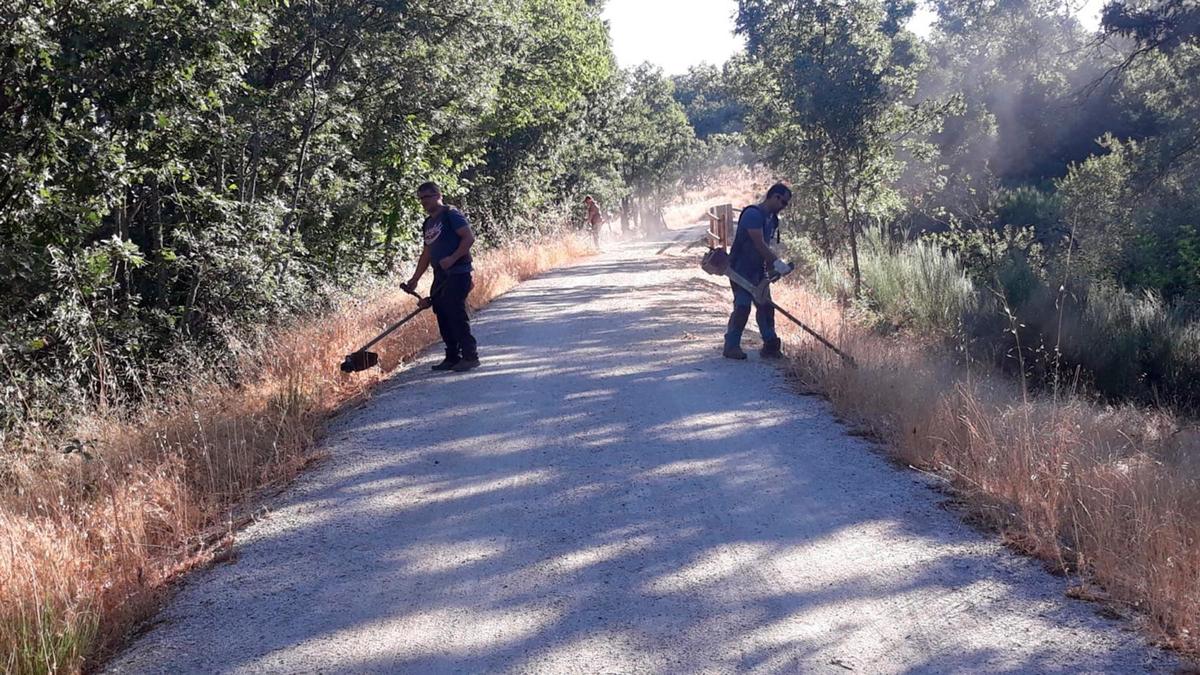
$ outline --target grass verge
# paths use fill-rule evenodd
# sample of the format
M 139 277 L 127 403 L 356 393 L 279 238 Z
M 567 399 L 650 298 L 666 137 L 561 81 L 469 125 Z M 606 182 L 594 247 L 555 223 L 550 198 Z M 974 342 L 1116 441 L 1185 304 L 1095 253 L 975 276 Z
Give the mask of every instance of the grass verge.
M 240 361 L 241 372 L 256 374 L 235 384 L 207 372 L 194 375 L 186 388 L 160 393 L 141 409 L 123 415 L 98 413 L 73 424 L 69 434 L 26 437 L 21 448 L 6 448 L 0 455 L 0 670 L 7 673 L 75 672 L 95 663 L 124 640 L 132 626 L 156 610 L 168 581 L 219 554 L 232 543 L 231 532 L 247 518 L 234 516 L 259 490 L 286 483 L 315 458 L 314 446 L 328 418 L 345 405 L 363 397 L 394 368 L 437 340 L 435 320 L 427 311 L 376 347 L 382 369 L 348 376 L 337 370 L 342 358 L 413 308 L 415 300 L 398 290 L 396 279 L 358 297 L 346 299 L 336 312 L 276 330 Z M 560 236 L 540 242 L 521 242 L 480 255 L 470 304 L 479 308 L 525 279 L 591 252 L 582 238 Z
M 805 385 L 825 394 L 839 414 L 880 440 L 898 460 L 944 477 L 986 525 L 999 529 L 1009 543 L 1077 579 L 1069 594 L 1108 601 L 1144 623 L 1158 642 L 1193 656 L 1200 654 L 1200 440 L 1200 430 L 1168 412 L 1129 405 L 1104 406 L 1073 396 L 1030 397 L 1016 381 L 991 369 L 962 366 L 935 346 L 914 344 L 901 337 L 883 337 L 849 320 L 839 306 L 797 285 L 779 284 L 773 291 L 776 302 L 800 316 L 856 358 L 859 369 L 846 368 L 837 357 L 800 332 L 782 325 L 791 350 L 790 369 Z

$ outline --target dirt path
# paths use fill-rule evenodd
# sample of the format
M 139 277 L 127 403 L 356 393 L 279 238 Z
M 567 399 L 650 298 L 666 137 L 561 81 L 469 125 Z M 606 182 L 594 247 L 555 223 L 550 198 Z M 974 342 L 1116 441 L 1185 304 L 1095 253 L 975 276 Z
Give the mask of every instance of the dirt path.
M 1101 618 L 1095 606 L 1063 598 L 1065 583 L 964 525 L 917 476 L 891 466 L 863 441 L 847 435 L 820 399 L 797 396 L 770 364 L 722 360 L 718 347 L 728 307 L 717 303 L 691 258 L 655 256 L 662 243 L 633 244 L 523 285 L 482 312 L 476 321 L 485 367 L 466 375 L 429 373 L 434 353 L 387 384 L 371 403 L 339 420 L 328 439 L 331 457 L 276 502 L 272 514 L 240 535 L 237 560 L 194 575 L 144 638 L 109 667 L 115 672 L 495 672 L 953 672 L 1131 672 L 1171 669 L 1172 658 L 1148 647 L 1130 625 Z

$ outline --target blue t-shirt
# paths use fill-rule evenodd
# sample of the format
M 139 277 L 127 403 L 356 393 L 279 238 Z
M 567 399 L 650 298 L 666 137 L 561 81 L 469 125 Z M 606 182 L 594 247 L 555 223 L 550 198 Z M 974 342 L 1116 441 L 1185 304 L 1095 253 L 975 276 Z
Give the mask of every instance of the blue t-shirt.
M 425 219 L 423 226 L 424 244 L 430 248 L 431 261 L 435 274 L 444 273 L 439 264 L 442 259 L 450 256 L 457 250 L 462 238 L 457 231 L 469 224 L 464 214 L 456 208 L 447 206 L 441 214 Z M 472 260 L 469 253 L 457 261 L 455 265 L 444 272 L 450 274 L 463 274 L 472 272 Z
M 766 276 L 765 261 L 749 238 L 749 230 L 756 229 L 761 230 L 765 241 L 769 241 L 773 238 L 778 227 L 778 217 L 774 215 L 769 216 L 760 206 L 745 206 L 739 219 L 735 236 L 730 253 L 730 265 L 732 269 L 752 283 L 759 283 Z

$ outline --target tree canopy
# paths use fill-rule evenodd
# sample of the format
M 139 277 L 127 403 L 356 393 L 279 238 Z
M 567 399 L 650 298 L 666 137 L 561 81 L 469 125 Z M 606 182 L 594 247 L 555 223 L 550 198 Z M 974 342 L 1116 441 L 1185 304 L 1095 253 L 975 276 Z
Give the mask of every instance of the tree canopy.
M 931 235 L 966 260 L 990 261 L 969 271 L 985 286 L 1034 279 L 1046 286 L 1104 284 L 1190 306 L 1200 290 L 1200 203 L 1193 188 L 1200 176 L 1200 43 L 1194 2 L 1109 2 L 1100 34 L 1090 34 L 1074 18 L 1069 0 L 936 1 L 933 33 L 921 39 L 908 30 L 913 0 L 740 0 L 736 22 L 748 49 L 728 62 L 669 77 L 653 66 L 618 68 L 598 2 L 581 0 L 310 0 L 280 3 L 272 0 L 54 3 L 14 0 L 0 11 L 0 225 L 0 360 L 6 372 L 4 422 L 58 415 L 50 400 L 81 406 L 136 400 L 145 384 L 175 376 L 181 363 L 224 364 L 254 329 L 321 306 L 335 291 L 402 266 L 416 253 L 419 212 L 412 186 L 435 179 L 475 223 L 486 246 L 580 219 L 578 204 L 584 193 L 622 214 L 625 226 L 657 227 L 662 204 L 681 183 L 724 163 L 762 163 L 798 188 L 789 217 L 827 261 L 846 254 L 857 269 L 858 239 L 867 229 L 883 229 L 896 241 Z M 1005 298 L 1037 295 L 1007 287 Z
M 179 372 L 180 359 L 225 362 L 245 331 L 315 307 L 333 290 L 391 270 L 415 254 L 420 211 L 412 189 L 425 180 L 436 180 L 476 223 L 486 243 L 532 235 L 575 209 L 585 190 L 612 202 L 675 182 L 695 137 L 662 74 L 618 70 L 597 3 L 580 0 L 310 0 L 280 3 L 268 0 L 56 3 L 16 0 L 0 10 L 0 182 L 0 326 L 0 356 L 8 374 L 4 423 L 25 415 L 55 415 L 47 399 L 89 405 L 133 398 L 144 384 Z

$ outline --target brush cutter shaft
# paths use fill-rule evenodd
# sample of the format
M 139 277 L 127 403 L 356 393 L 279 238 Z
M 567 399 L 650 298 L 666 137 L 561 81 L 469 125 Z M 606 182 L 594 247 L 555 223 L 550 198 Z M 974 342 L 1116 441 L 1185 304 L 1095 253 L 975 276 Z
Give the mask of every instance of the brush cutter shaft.
M 425 307 L 419 307 L 388 328 L 357 351 L 364 352 L 377 343 L 425 310 Z
M 828 340 L 794 316 L 770 300 L 765 298 L 765 291 L 769 284 L 769 280 L 765 279 L 761 286 L 755 286 L 731 268 L 726 270 L 726 275 L 736 284 L 751 293 L 755 301 L 764 304 L 768 303 L 775 309 L 825 346 L 841 357 L 853 367 L 857 367 L 854 359 L 842 351 Z
M 842 351 L 832 343 L 782 308 L 772 303 L 775 309 L 787 318 L 795 323 L 801 328 L 828 348 L 840 356 L 852 365 L 856 365 L 854 359 Z
M 414 318 L 423 311 L 430 308 L 432 304 L 432 298 L 423 298 L 413 289 L 404 284 L 400 284 L 403 290 L 418 299 L 418 307 L 394 324 L 389 327 L 361 348 L 346 357 L 340 368 L 344 372 L 349 373 L 365 371 L 379 363 L 379 355 L 368 351 L 371 347 Z M 431 291 L 431 296 L 437 293 L 439 289 L 435 288 Z

